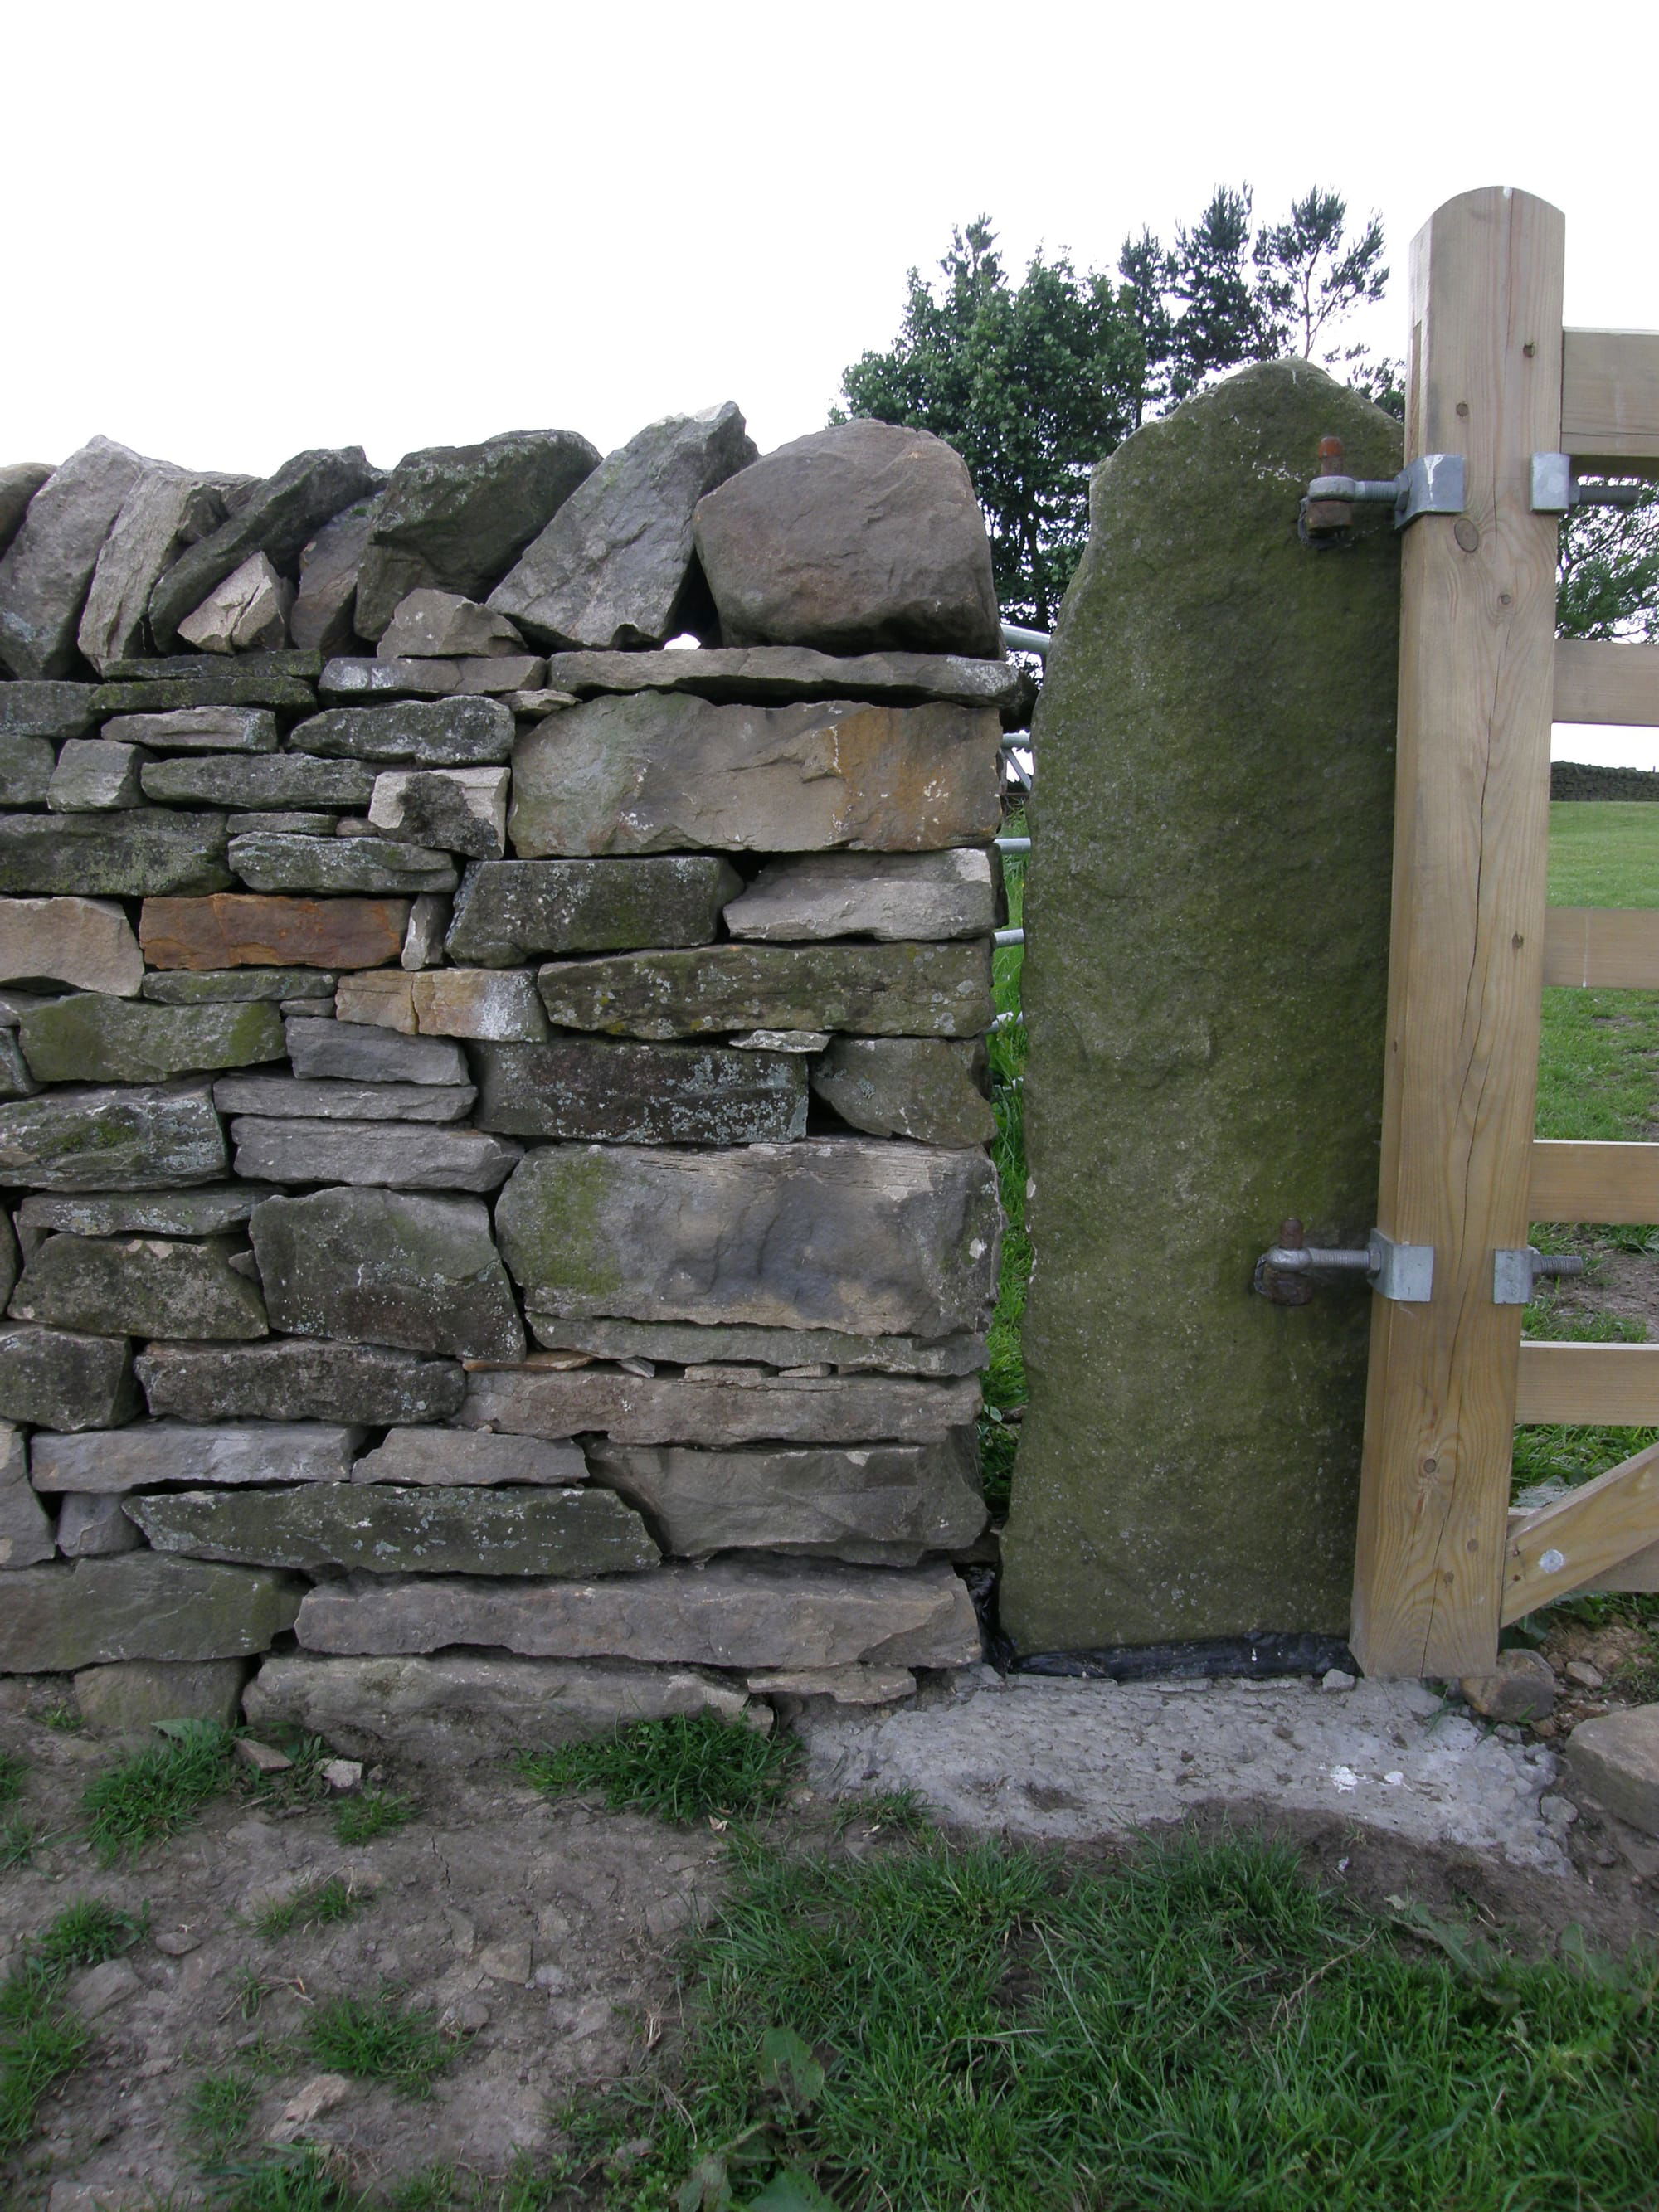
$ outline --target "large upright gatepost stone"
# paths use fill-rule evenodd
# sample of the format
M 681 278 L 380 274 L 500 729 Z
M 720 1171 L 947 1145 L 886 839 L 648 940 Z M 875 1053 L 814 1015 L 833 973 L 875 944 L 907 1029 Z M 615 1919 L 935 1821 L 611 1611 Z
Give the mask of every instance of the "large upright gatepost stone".
M 1325 434 L 1341 436 L 1352 474 L 1386 478 L 1401 466 L 1401 428 L 1352 392 L 1303 362 L 1249 368 L 1137 434 L 1095 472 L 1089 550 L 1061 609 L 1036 732 L 1038 760 L 1024 989 L 1031 1056 L 1025 1099 L 1035 1267 L 1024 1332 L 1030 1391 L 1006 1542 L 1001 1624 L 1022 1653 L 1347 1627 L 1369 1322 L 1368 1293 L 1348 1280 L 1289 1309 L 1251 1295 L 1252 1264 L 1287 1214 L 1303 1218 L 1311 1244 L 1363 1244 L 1376 1208 L 1388 951 L 1398 603 L 1398 549 L 1387 513 L 1362 509 L 1352 544 L 1314 551 L 1297 541 L 1296 510 Z

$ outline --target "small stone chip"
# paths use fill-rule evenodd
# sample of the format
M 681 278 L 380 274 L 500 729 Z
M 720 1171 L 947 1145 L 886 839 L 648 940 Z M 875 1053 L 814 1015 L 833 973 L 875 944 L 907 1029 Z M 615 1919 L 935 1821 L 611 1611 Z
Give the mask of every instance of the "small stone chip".
M 293 1759 L 277 1749 L 252 1738 L 244 1736 L 237 1738 L 234 1747 L 236 1756 L 256 1771 L 264 1774 L 280 1772 L 292 1768 Z

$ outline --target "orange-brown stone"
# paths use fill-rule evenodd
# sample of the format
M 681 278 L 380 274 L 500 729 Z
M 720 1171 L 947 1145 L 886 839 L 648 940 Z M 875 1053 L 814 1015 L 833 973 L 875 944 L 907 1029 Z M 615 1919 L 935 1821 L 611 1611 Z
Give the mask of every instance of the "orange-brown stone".
M 209 969 L 249 966 L 300 966 L 336 970 L 374 968 L 399 957 L 410 903 L 407 898 L 319 897 L 226 893 L 197 897 L 152 897 L 143 901 L 138 935 L 146 961 L 152 968 Z

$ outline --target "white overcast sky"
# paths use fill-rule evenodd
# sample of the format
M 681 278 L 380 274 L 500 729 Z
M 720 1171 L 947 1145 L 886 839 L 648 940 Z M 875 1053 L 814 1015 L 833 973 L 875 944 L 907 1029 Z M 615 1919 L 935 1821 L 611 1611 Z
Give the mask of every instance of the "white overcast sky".
M 569 426 L 608 448 L 655 416 L 736 398 L 763 449 L 822 425 L 845 363 L 896 332 L 908 266 L 936 262 L 955 223 L 989 212 L 1016 268 L 1037 244 L 1106 266 L 1130 228 L 1170 231 L 1219 182 L 1250 181 L 1263 214 L 1316 181 L 1384 217 L 1395 280 L 1370 336 L 1401 352 L 1407 244 L 1438 202 L 1476 185 L 1504 181 L 1552 198 L 1568 215 L 1567 320 L 1659 329 L 1651 129 L 1640 119 L 1659 52 L 1659 10 L 1648 0 L 1490 12 L 1440 3 L 1123 7 L 849 0 L 829 9 L 727 0 L 600 7 L 506 0 L 469 7 L 413 0 L 291 0 L 275 10 L 218 0 L 13 0 L 5 18 L 3 459 L 58 460 L 95 430 L 180 462 L 264 472 L 301 447 L 361 442 L 375 462 L 517 427 Z M 1566 65 L 1589 40 L 1599 61 L 1588 79 Z

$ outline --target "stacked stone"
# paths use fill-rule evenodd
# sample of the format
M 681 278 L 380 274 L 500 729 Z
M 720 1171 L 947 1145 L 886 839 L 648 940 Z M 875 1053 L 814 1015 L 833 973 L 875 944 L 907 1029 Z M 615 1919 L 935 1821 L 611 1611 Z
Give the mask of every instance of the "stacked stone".
M 96 440 L 58 469 L 0 472 L 0 1673 L 70 1673 L 100 1711 L 135 1670 L 163 1707 L 245 1694 L 248 1716 L 439 1757 L 785 1692 L 878 1702 L 980 1652 L 973 1608 L 956 1567 L 985 1527 L 973 1434 L 999 1233 L 986 1080 L 1001 720 L 1018 691 L 1000 648 L 988 546 L 964 468 L 937 440 L 870 422 L 841 426 L 759 459 L 731 404 L 653 425 L 610 457 L 562 431 L 411 454 L 386 479 L 356 451 L 302 454 L 264 483 L 190 474 Z

